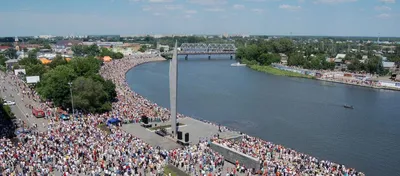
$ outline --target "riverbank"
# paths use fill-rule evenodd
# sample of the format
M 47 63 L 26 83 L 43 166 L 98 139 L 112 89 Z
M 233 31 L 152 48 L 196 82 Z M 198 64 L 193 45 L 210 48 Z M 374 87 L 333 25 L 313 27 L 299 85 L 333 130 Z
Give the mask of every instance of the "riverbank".
M 262 72 L 280 76 L 284 76 L 295 77 L 313 79 L 324 81 L 337 83 L 350 85 L 364 87 L 376 89 L 380 89 L 396 91 L 400 91 L 400 89 L 395 86 L 391 85 L 393 87 L 385 86 L 387 82 L 376 81 L 374 84 L 370 83 L 371 84 L 367 84 L 362 81 L 358 79 L 353 79 L 353 82 L 352 80 L 348 78 L 345 81 L 344 79 L 340 80 L 329 78 L 322 78 L 324 77 L 318 78 L 312 75 L 318 74 L 314 71 L 307 70 L 305 69 L 301 70 L 301 74 L 297 69 L 296 73 L 295 71 L 291 71 L 284 69 L 280 69 L 273 66 L 264 66 L 252 64 L 251 64 L 247 66 L 250 66 L 248 67 L 254 70 Z M 393 81 L 392 83 L 388 83 L 390 84 L 394 84 Z M 313 72 L 315 73 L 311 74 L 309 74 Z
M 280 76 L 284 76 L 295 77 L 304 78 L 315 79 L 315 77 L 308 75 L 298 73 L 294 72 L 287 71 L 278 69 L 271 66 L 252 65 L 249 65 L 249 69 L 250 68 L 257 71 L 271 74 Z
M 265 160 L 266 164 L 269 166 L 276 166 L 280 168 L 284 168 L 288 167 L 288 169 L 293 168 L 297 168 L 295 167 L 299 166 L 298 163 L 293 163 L 292 160 L 297 156 L 289 156 L 291 157 L 281 158 L 277 158 L 277 160 L 268 160 L 270 159 Z M 313 157 L 306 154 L 302 154 L 299 152 L 294 152 L 294 150 L 290 150 L 293 155 L 295 153 L 297 154 L 295 155 L 300 154 L 306 158 L 312 158 L 312 161 L 303 161 L 299 162 L 306 166 L 310 166 L 310 170 L 314 172 L 322 173 L 325 172 L 329 173 L 333 170 L 327 170 L 323 169 L 323 171 L 319 172 L 317 168 L 313 168 L 313 165 L 318 165 L 318 163 L 314 163 L 313 161 L 319 161 L 319 160 Z M 261 144 L 262 144 L 263 149 L 265 147 L 272 150 L 273 151 L 284 150 L 288 150 L 290 149 L 284 147 L 280 145 L 274 145 L 273 146 L 271 142 L 264 141 L 260 139 L 256 138 L 255 138 Z M 124 61 L 120 60 L 122 61 L 117 61 L 116 65 L 132 66 L 133 67 L 138 65 L 138 63 L 131 65 L 128 63 L 131 61 Z M 258 153 L 248 153 L 250 157 L 251 156 L 255 155 L 253 156 L 259 157 L 259 155 L 257 154 L 263 155 L 259 158 L 265 157 L 265 152 L 264 154 Z M 293 170 L 293 172 L 301 174 L 306 174 L 302 172 L 304 171 L 298 170 Z M 192 129 L 197 127 L 196 125 L 188 125 L 188 128 Z M 331 166 L 337 166 L 337 164 L 332 162 L 329 162 Z M 246 142 L 247 143 L 240 146 L 247 146 L 251 147 L 251 145 Z M 194 119 L 193 118 L 181 115 L 186 118 L 184 120 L 190 119 Z M 250 149 L 245 151 L 255 151 L 255 149 L 252 149 L 248 148 Z M 150 102 L 149 100 L 145 100 L 145 101 L 151 104 L 155 104 Z M 280 154 L 276 153 L 272 155 L 274 156 L 278 156 Z M 224 141 L 224 143 L 228 143 L 232 141 Z M 288 165 L 283 166 L 282 163 L 286 163 Z M 273 169 L 268 173 L 274 173 Z M 124 68 L 118 70 L 123 71 L 126 69 Z M 147 62 L 151 62 L 149 61 L 144 61 L 146 62 L 141 62 L 141 64 Z M 133 103 L 142 103 L 139 101 L 137 101 Z M 135 91 L 131 89 L 128 91 L 130 91 L 134 92 Z M 135 95 L 139 96 L 141 96 L 135 93 L 134 93 Z M 132 104 L 133 107 L 136 104 Z M 128 70 L 132 69 L 133 68 L 129 68 Z M 191 135 L 195 133 L 190 133 Z M 270 144 L 268 145 L 263 145 L 265 144 Z M 129 97 L 129 94 L 125 94 L 128 95 Z M 126 80 L 123 81 L 126 82 Z M 156 106 L 159 107 L 159 105 Z M 194 138 L 197 139 L 197 137 Z M 204 122 L 207 123 L 209 122 Z M 257 146 L 260 147 L 262 146 Z

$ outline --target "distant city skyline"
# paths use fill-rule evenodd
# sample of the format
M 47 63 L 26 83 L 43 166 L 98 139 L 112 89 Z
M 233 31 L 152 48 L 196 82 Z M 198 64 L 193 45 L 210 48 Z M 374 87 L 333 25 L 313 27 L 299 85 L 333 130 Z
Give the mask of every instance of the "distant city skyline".
M 400 37 L 400 22 L 400 7 L 396 0 L 291 0 L 151 0 L 77 0 L 61 1 L 39 0 L 35 1 L 21 0 L 19 1 L 9 1 L 1 3 L 0 10 L 1 37 L 51 35 L 55 36 L 80 35 L 141 35 L 145 34 L 154 35 L 159 34 L 163 35 L 174 34 L 226 34 L 261 35 L 289 35 L 298 36 L 302 35 L 325 36 L 367 36 Z

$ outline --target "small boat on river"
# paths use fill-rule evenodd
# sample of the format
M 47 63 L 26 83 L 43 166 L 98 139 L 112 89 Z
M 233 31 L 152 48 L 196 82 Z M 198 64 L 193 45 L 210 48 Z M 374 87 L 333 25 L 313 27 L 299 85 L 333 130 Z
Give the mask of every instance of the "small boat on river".
M 246 66 L 246 64 L 242 64 L 239 62 L 235 63 L 232 63 L 231 66 Z
M 354 107 L 349 105 L 343 105 L 344 108 L 350 109 L 354 109 Z

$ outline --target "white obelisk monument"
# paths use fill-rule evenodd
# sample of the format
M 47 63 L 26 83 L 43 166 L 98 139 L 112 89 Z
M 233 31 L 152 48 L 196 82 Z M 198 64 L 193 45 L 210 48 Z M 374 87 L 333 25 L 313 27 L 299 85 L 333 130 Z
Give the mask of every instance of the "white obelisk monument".
M 172 59 L 170 62 L 169 78 L 170 80 L 170 107 L 171 117 L 170 115 L 172 132 L 174 136 L 174 138 L 177 134 L 177 125 L 176 127 L 177 121 L 177 90 L 178 74 L 177 55 L 177 43 L 176 41 L 173 53 Z

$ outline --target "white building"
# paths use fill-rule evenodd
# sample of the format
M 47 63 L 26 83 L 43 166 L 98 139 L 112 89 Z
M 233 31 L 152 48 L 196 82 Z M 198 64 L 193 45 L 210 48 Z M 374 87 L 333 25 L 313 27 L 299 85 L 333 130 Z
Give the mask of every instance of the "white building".
M 337 59 L 344 59 L 346 56 L 346 54 L 336 54 L 338 55 L 334 58 Z

